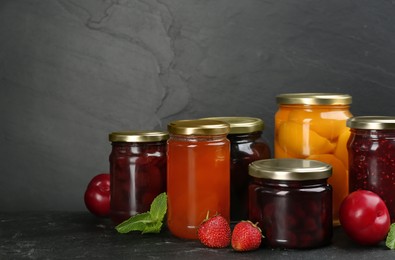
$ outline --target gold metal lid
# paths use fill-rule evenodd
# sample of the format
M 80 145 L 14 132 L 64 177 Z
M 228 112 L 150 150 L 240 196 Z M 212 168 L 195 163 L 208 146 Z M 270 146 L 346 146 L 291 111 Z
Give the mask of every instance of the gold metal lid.
M 346 125 L 351 128 L 358 129 L 365 129 L 380 130 L 384 130 L 395 129 L 395 117 L 393 116 L 357 116 L 359 117 L 354 117 L 350 118 L 346 121 Z
M 168 139 L 169 138 L 169 134 L 165 132 L 157 131 L 126 131 L 122 132 L 114 132 L 109 134 L 109 141 L 112 142 L 153 142 L 164 141 Z
M 199 119 L 194 120 L 181 120 L 170 122 L 168 125 L 168 129 L 169 133 L 173 134 L 186 135 L 217 135 L 228 134 L 230 129 L 229 124 L 222 121 Z
M 264 121 L 258 118 L 248 117 L 210 117 L 208 118 L 203 118 L 201 119 L 212 120 L 217 120 L 225 122 L 229 124 L 230 125 L 230 129 L 229 134 L 235 134 L 250 133 L 254 132 L 261 131 L 264 129 Z
M 294 159 L 288 159 L 268 159 L 260 160 L 252 162 L 249 166 L 249 175 L 258 178 L 268 179 L 275 180 L 284 180 L 295 181 L 312 180 L 325 179 L 330 177 L 332 173 L 332 166 L 326 163 L 319 161 L 314 160 Z
M 331 93 L 288 93 L 286 94 L 281 94 L 276 96 L 277 104 L 292 104 L 313 105 L 348 105 L 352 103 L 352 98 L 349 94 Z

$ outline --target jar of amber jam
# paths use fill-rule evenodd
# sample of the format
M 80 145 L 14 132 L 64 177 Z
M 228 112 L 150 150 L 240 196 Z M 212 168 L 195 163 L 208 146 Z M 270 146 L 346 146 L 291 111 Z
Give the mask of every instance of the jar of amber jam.
M 250 164 L 249 169 L 249 173 L 253 178 L 249 188 L 250 197 L 249 214 L 249 218 L 253 223 L 257 222 L 265 237 L 264 243 L 269 247 L 290 248 L 311 248 L 323 246 L 329 244 L 331 241 L 333 231 L 332 218 L 332 188 L 326 181 L 331 175 L 332 167 L 328 164 L 319 161 L 298 159 L 269 159 L 256 161 Z
M 230 222 L 230 142 L 226 137 L 229 131 L 229 125 L 223 121 L 205 120 L 180 120 L 171 122 L 168 126 L 170 136 L 168 143 L 167 193 L 168 197 L 167 225 L 171 233 L 179 238 L 190 239 L 197 239 L 197 228 L 206 217 L 207 213 L 216 214 L 220 214 Z
M 348 142 L 349 162 L 349 186 L 350 192 L 360 189 L 371 190 L 380 196 L 386 204 L 390 214 L 391 222 L 395 222 L 395 117 L 383 116 L 361 116 L 352 118 L 347 121 L 347 125 L 351 128 L 351 134 Z
M 350 95 L 334 93 L 290 93 L 276 96 L 279 107 L 275 117 L 275 135 L 274 146 L 275 158 L 293 158 L 317 160 L 330 164 L 333 168 L 333 172 L 332 177 L 328 179 L 328 183 L 332 185 L 333 189 L 333 217 L 334 225 L 339 225 L 339 211 L 340 205 L 343 200 L 348 194 L 348 162 L 347 141 L 350 134 L 349 129 L 346 125 L 346 120 L 352 116 L 349 110 L 352 99 Z
M 110 217 L 116 225 L 134 215 L 148 211 L 154 198 L 161 193 L 166 191 L 167 163 L 166 152 L 168 133 L 163 132 L 139 131 L 131 131 L 129 132 L 114 132 L 109 135 L 109 139 L 112 143 L 112 150 L 109 157 L 110 167 L 110 189 L 111 193 L 110 208 Z
M 248 217 L 248 187 L 249 183 L 248 166 L 251 162 L 262 159 L 267 159 L 271 158 L 271 154 L 269 146 L 262 135 L 264 127 L 264 121 L 258 118 L 246 117 L 211 117 L 206 119 L 218 120 L 226 122 L 230 125 L 230 131 L 227 137 L 230 141 L 231 145 L 230 171 L 231 177 L 231 197 L 230 214 L 231 221 L 235 221 L 246 220 Z

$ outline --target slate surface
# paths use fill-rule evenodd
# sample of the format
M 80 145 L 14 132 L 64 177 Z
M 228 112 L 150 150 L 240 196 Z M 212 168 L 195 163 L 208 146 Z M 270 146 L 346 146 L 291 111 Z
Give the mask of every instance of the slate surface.
M 387 250 L 384 244 L 373 247 L 361 247 L 354 244 L 346 237 L 341 228 L 336 228 L 334 233 L 333 242 L 330 246 L 308 250 L 289 250 L 262 248 L 256 251 L 245 253 L 234 252 L 231 248 L 221 249 L 214 249 L 206 248 L 197 241 L 185 241 L 174 237 L 165 229 L 159 234 L 148 234 L 142 235 L 138 233 L 118 234 L 108 219 L 97 218 L 87 212 L 19 212 L 9 213 L 1 212 L 0 217 L 0 259 L 394 259 L 395 251 Z

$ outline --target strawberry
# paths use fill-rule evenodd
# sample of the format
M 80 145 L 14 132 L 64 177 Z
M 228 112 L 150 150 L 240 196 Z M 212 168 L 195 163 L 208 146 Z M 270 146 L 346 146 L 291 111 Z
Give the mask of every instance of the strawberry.
M 253 250 L 258 249 L 261 243 L 262 237 L 262 233 L 260 228 L 255 224 L 249 221 L 241 221 L 235 225 L 233 231 L 231 240 L 231 244 L 234 250 L 239 251 L 249 251 Z
M 201 243 L 208 247 L 215 248 L 224 248 L 229 246 L 231 238 L 231 231 L 230 226 L 228 222 L 225 218 L 218 214 L 210 218 L 209 217 L 209 213 L 207 213 L 206 219 L 201 223 L 198 229 L 198 237 Z

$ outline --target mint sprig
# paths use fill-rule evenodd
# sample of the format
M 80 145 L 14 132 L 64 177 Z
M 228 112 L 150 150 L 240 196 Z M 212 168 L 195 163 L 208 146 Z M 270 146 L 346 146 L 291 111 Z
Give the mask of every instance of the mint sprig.
M 159 233 L 163 224 L 163 220 L 167 210 L 167 195 L 165 192 L 160 194 L 155 198 L 151 204 L 150 209 L 148 212 L 143 213 L 133 216 L 116 226 L 115 229 L 120 233 L 127 233 L 133 231 L 141 231 L 142 234 L 147 233 Z
M 394 250 L 395 248 L 395 223 L 392 223 L 390 227 L 390 230 L 387 236 L 386 241 L 386 245 L 389 249 Z

